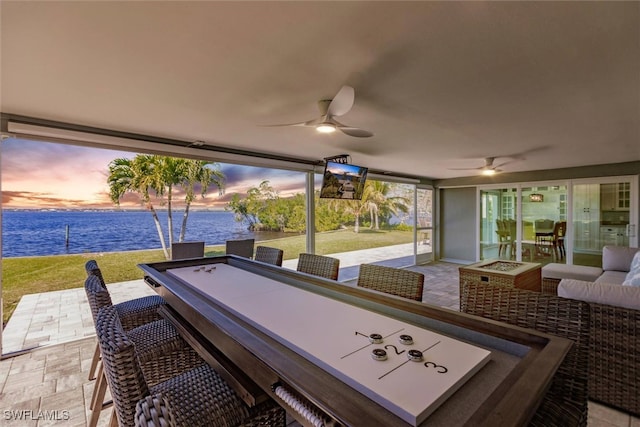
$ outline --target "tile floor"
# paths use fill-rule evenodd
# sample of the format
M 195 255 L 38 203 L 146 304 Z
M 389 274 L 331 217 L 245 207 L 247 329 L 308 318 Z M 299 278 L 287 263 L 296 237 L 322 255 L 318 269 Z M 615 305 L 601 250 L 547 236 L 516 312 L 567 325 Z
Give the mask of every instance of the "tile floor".
M 18 305 L 18 317 L 12 318 L 7 326 L 3 340 L 4 357 L 0 362 L 0 426 L 36 427 L 53 426 L 87 426 L 88 406 L 94 382 L 88 380 L 88 372 L 95 345 L 95 336 L 92 321 L 83 288 L 30 296 Z M 458 310 L 458 264 L 435 263 L 427 266 L 409 267 L 426 274 L 424 302 Z M 590 401 L 588 427 L 640 427 L 640 419 Z M 142 280 L 109 285 L 115 302 L 154 293 Z M 341 277 L 348 284 L 354 285 L 349 279 L 357 278 L 357 269 L 341 271 Z M 111 409 L 104 409 L 97 425 L 108 426 Z M 31 349 L 21 353 L 21 349 Z

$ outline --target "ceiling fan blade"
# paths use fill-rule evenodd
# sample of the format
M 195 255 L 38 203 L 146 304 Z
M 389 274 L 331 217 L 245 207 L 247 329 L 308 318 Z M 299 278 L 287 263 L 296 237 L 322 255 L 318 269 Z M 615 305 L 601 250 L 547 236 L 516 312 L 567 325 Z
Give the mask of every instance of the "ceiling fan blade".
M 495 169 L 502 167 L 509 164 L 513 163 L 517 161 L 517 158 L 516 160 L 512 160 L 505 162 L 502 163 L 494 166 Z
M 352 107 L 354 103 L 355 93 L 354 89 L 350 86 L 344 85 L 340 90 L 334 97 L 328 107 L 327 112 L 327 116 L 341 116 L 349 112 Z
M 340 126 L 336 128 L 338 129 L 347 135 L 354 137 L 372 137 L 374 134 L 370 132 L 363 129 L 352 127 L 344 126 Z
M 320 123 L 321 119 L 314 119 L 307 121 L 303 122 L 291 123 L 284 124 L 280 124 L 260 125 L 263 127 L 279 127 L 300 126 L 304 126 L 302 127 L 312 126 L 312 127 Z

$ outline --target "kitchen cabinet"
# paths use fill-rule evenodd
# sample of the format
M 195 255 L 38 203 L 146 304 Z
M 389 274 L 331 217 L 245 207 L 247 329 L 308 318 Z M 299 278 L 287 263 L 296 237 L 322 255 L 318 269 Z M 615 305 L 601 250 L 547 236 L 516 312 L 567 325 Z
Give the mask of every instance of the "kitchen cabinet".
M 601 211 L 629 211 L 630 207 L 630 182 L 623 182 L 625 183 L 607 184 L 601 184 L 600 189 L 601 195 L 600 199 Z
M 624 183 L 620 183 L 616 184 L 617 188 L 615 200 L 616 208 L 618 210 L 629 211 L 630 209 L 631 195 L 630 197 L 631 189 L 631 185 L 628 181 Z
M 603 184 L 600 186 L 601 196 L 600 201 L 601 211 L 612 211 L 616 210 L 617 204 L 616 196 L 617 190 L 617 184 Z
M 600 205 L 601 197 L 600 184 L 576 184 L 573 189 L 574 199 L 573 203 L 574 231 L 574 249 L 577 251 L 600 251 L 602 247 L 600 243 Z
M 600 229 L 600 238 L 602 246 L 608 245 L 619 246 L 628 246 L 628 238 L 626 235 L 626 226 L 602 226 Z

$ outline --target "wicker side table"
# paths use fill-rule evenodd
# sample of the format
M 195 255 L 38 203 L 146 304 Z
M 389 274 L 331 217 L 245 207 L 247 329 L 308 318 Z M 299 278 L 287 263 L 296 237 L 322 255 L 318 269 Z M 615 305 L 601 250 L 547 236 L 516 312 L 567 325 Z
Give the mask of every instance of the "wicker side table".
M 459 268 L 460 284 L 460 295 L 462 295 L 462 288 L 464 283 L 469 283 L 474 282 L 482 284 L 490 284 L 499 286 L 510 287 L 539 292 L 541 291 L 541 264 L 535 263 L 504 261 L 489 260 L 466 266 Z

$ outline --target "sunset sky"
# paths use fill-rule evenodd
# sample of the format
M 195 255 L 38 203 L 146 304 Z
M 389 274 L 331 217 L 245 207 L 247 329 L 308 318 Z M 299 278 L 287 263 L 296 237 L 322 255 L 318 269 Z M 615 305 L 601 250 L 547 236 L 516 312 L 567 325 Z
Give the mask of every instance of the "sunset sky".
M 56 143 L 46 143 L 10 138 L 3 141 L 0 148 L 2 203 L 2 208 L 53 209 L 65 208 L 82 209 L 111 209 L 117 206 L 109 199 L 109 189 L 107 181 L 109 163 L 116 158 L 133 158 L 136 153 L 75 146 Z M 200 198 L 193 204 L 193 208 L 223 209 L 233 193 L 243 193 L 267 179 L 283 198 L 294 193 L 304 192 L 304 173 L 226 164 L 219 165 L 226 178 L 225 194 L 220 196 L 217 188 L 211 187 L 204 199 Z M 138 198 L 132 194 L 124 197 L 121 203 L 121 208 L 141 208 Z M 174 198 L 179 199 L 181 195 L 177 193 Z

